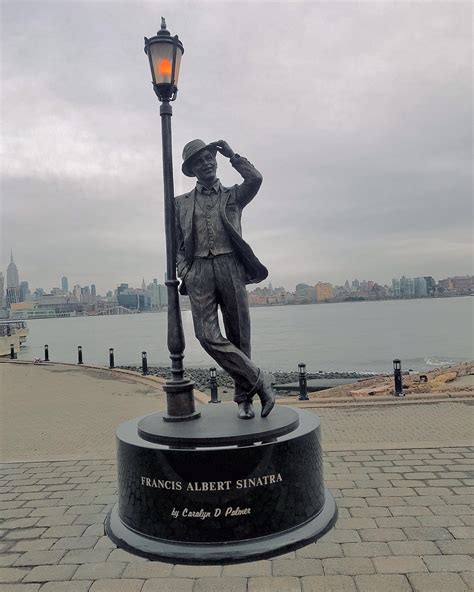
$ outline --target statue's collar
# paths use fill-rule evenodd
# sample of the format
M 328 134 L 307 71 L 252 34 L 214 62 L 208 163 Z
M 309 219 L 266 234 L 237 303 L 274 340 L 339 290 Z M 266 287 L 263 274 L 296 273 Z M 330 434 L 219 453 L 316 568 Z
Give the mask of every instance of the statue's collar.
M 221 189 L 220 179 L 216 179 L 216 180 L 211 187 L 207 187 L 207 186 L 198 181 L 196 184 L 196 188 L 198 192 L 205 194 L 219 193 Z

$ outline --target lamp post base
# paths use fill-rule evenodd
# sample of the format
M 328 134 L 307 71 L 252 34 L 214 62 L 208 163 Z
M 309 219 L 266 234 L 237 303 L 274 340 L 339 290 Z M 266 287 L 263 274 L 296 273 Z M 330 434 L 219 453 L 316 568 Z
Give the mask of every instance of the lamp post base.
M 185 379 L 181 381 L 170 381 L 165 384 L 163 388 L 167 396 L 167 413 L 163 414 L 162 421 L 169 422 L 174 422 L 187 421 L 200 418 L 201 413 L 195 409 L 195 403 L 193 394 L 194 382 Z

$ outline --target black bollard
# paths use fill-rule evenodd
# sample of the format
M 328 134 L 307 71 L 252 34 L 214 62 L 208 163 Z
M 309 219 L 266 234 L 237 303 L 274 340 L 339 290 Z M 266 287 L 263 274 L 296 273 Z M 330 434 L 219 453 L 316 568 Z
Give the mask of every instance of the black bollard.
M 10 347 L 10 357 L 11 359 L 15 359 L 15 355 L 14 344 L 11 344 Z
M 142 351 L 142 374 L 147 376 L 148 372 L 147 353 L 146 351 Z
M 401 361 L 398 359 L 393 359 L 394 379 L 394 395 L 400 397 L 404 397 L 402 380 L 401 365 Z
M 114 348 L 109 348 L 109 368 L 111 368 L 111 369 L 115 367 L 114 364 Z
M 218 399 L 217 374 L 217 372 L 215 367 L 211 367 L 209 371 L 210 376 L 209 381 L 211 394 L 211 398 L 209 402 L 210 403 L 218 403 L 222 402 Z
M 78 346 L 78 364 L 83 364 L 83 359 L 82 346 Z
M 307 393 L 307 384 L 306 367 L 306 363 L 298 363 L 299 386 L 299 395 L 298 400 L 309 400 Z
M 44 346 L 44 361 L 49 362 L 49 347 L 46 343 Z

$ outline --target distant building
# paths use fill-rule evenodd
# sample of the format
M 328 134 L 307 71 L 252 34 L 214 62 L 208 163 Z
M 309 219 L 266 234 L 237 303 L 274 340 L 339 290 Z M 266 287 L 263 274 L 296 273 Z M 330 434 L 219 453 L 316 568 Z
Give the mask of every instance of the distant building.
M 68 294 L 69 292 L 68 282 L 68 278 L 65 276 L 64 275 L 61 279 L 61 287 L 62 291 L 64 294 Z
M 440 280 L 438 284 L 442 291 L 446 291 L 455 292 L 459 294 L 469 294 L 474 293 L 474 276 L 455 276 Z
M 469 292 L 474 290 L 474 276 L 456 276 L 451 278 L 454 289 L 461 292 Z
M 21 281 L 20 284 L 20 301 L 23 302 L 31 299 L 31 293 L 29 289 L 29 285 L 28 281 Z
M 157 279 L 154 279 L 152 284 L 149 285 L 147 291 L 151 298 L 151 307 L 154 309 L 159 309 L 164 307 L 168 305 L 168 294 L 167 287 L 163 285 L 157 283 Z
M 5 287 L 5 280 L 4 276 L 2 272 L 0 272 L 0 308 L 4 308 L 5 301 L 4 297 Z
M 436 283 L 435 279 L 431 276 L 424 276 L 425 282 L 426 280 L 427 291 L 428 295 L 432 296 L 435 294 L 436 290 Z
M 301 283 L 296 285 L 295 292 L 295 303 L 298 304 L 306 303 L 307 301 L 307 290 L 310 286 L 304 283 Z
M 18 269 L 13 259 L 13 254 L 11 250 L 11 259 L 10 263 L 7 268 L 7 288 L 19 288 L 20 286 L 19 276 Z
M 20 290 L 19 286 L 17 287 L 7 287 L 6 292 L 6 305 L 8 309 L 11 305 L 15 303 L 19 303 L 20 301 Z
M 322 302 L 331 300 L 334 296 L 334 292 L 332 284 L 322 282 L 318 282 L 315 287 L 316 297 L 316 302 Z
M 81 293 L 80 300 L 82 304 L 86 304 L 87 305 L 92 303 L 92 297 L 89 285 L 81 288 Z
M 146 290 L 145 291 L 131 288 L 129 288 L 128 284 L 121 284 L 117 289 L 117 297 L 118 305 L 133 310 L 141 310 L 139 311 L 151 310 L 152 306 L 152 298 L 150 293 Z
M 316 286 L 309 286 L 306 288 L 305 297 L 305 303 L 311 304 L 312 303 L 316 303 L 317 301 L 317 293 Z
M 428 294 L 426 281 L 424 277 L 418 277 L 414 278 L 414 295 L 417 297 L 426 297 Z
M 55 316 L 70 316 L 82 311 L 84 306 L 72 295 L 56 294 L 44 294 L 34 302 L 34 309 L 39 311 L 44 310 L 55 310 Z
M 414 284 L 414 280 L 412 278 L 408 278 L 403 275 L 400 279 L 400 294 L 402 298 L 409 298 L 415 296 Z
M 400 284 L 400 280 L 395 278 L 393 278 L 392 281 L 392 289 L 393 297 L 395 298 L 399 298 L 401 297 Z

